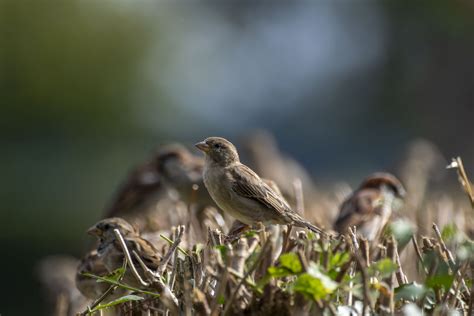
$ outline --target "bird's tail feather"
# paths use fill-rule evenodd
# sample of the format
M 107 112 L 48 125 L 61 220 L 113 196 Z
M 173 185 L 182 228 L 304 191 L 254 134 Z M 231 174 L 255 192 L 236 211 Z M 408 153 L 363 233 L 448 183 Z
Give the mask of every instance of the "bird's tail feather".
M 328 236 L 329 234 L 325 232 L 325 231 L 310 223 L 304 220 L 294 221 L 294 225 L 299 227 L 306 228 L 316 233 L 321 235 Z

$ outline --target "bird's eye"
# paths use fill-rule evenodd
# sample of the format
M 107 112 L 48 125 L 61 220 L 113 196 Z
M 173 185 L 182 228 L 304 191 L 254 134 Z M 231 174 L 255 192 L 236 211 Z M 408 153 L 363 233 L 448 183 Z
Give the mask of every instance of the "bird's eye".
M 221 145 L 217 143 L 216 143 L 212 146 L 216 149 L 222 148 L 221 147 Z
M 105 230 L 109 230 L 111 227 L 111 225 L 109 224 L 105 224 L 104 227 Z

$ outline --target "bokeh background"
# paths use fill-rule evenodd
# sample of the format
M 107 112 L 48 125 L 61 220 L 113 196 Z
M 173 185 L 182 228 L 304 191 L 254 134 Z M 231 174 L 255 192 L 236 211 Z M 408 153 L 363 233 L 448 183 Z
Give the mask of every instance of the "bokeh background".
M 34 264 L 45 255 L 63 253 L 80 256 L 90 240 L 83 231 L 98 219 L 117 185 L 131 167 L 148 155 L 154 147 L 170 141 L 181 141 L 189 145 L 211 135 L 225 136 L 238 143 L 242 136 L 256 128 L 266 128 L 275 134 L 282 150 L 294 157 L 312 172 L 316 182 L 345 181 L 354 184 L 369 172 L 393 167 L 403 155 L 407 144 L 420 137 L 434 142 L 446 158 L 461 154 L 469 172 L 474 175 L 474 5 L 472 1 L 351 2 L 347 1 L 268 2 L 160 1 L 104 1 L 0 0 L 0 87 L 1 187 L 0 238 L 2 282 L 0 289 L 0 314 L 8 315 L 46 314 L 34 273 Z

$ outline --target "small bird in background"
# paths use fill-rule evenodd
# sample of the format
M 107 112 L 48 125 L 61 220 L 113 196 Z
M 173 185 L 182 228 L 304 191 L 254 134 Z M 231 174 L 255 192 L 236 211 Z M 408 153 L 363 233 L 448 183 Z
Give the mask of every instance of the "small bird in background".
M 294 159 L 282 153 L 278 146 L 276 139 L 269 131 L 263 130 L 256 130 L 245 137 L 242 143 L 245 157 L 248 157 L 249 164 L 261 177 L 273 180 L 279 187 L 284 197 L 294 206 L 296 200 L 294 186 L 294 181 L 301 181 L 302 186 L 305 199 L 309 199 L 315 191 L 315 186 L 309 172 L 298 162 Z
M 119 218 L 108 218 L 98 222 L 87 231 L 89 234 L 97 237 L 99 241 L 99 245 L 97 249 L 98 256 L 102 261 L 105 267 L 109 273 L 123 266 L 125 256 L 121 246 L 114 233 L 114 229 L 118 229 L 124 239 L 126 245 L 132 257 L 134 265 L 139 271 L 140 275 L 144 276 L 144 271 L 134 257 L 132 253 L 135 251 L 143 261 L 147 267 L 153 271 L 157 269 L 160 261 L 159 252 L 149 241 L 141 237 L 137 229 L 123 219 Z M 123 282 L 134 287 L 140 287 L 141 285 L 132 274 L 128 268 L 123 278 Z
M 238 153 L 234 145 L 226 139 L 219 137 L 210 137 L 196 144 L 197 148 L 205 154 L 205 164 L 203 176 L 205 185 L 211 196 L 220 208 L 244 224 L 251 226 L 261 221 L 264 225 L 275 224 L 292 225 L 309 229 L 320 234 L 325 234 L 322 230 L 303 219 L 300 215 L 293 211 L 283 197 L 270 188 L 255 172 L 240 162 Z
M 98 276 L 103 276 L 109 274 L 109 272 L 103 263 L 102 258 L 98 255 L 97 250 L 92 250 L 82 259 L 77 268 L 75 280 L 76 286 L 81 293 L 86 297 L 90 299 L 95 299 L 101 296 L 110 286 L 110 284 L 103 282 L 97 282 L 97 280 L 83 274 L 88 273 Z M 119 297 L 125 294 L 125 290 L 118 288 L 106 298 L 106 301 Z
M 179 144 L 171 144 L 162 147 L 147 161 L 132 170 L 115 195 L 105 213 L 104 218 L 120 216 L 138 227 L 140 231 L 155 231 L 170 226 L 165 219 L 169 210 L 174 208 L 180 199 L 186 204 L 193 203 L 203 205 L 214 204 L 203 186 L 202 179 L 203 159 L 192 155 L 185 147 Z M 193 185 L 197 185 L 197 190 L 193 190 Z
M 81 294 L 76 287 L 75 282 L 75 275 L 79 260 L 73 257 L 66 255 L 56 255 L 43 258 L 36 266 L 36 272 L 39 282 L 48 301 L 48 305 L 52 309 L 48 311 L 50 315 L 65 315 L 72 316 L 86 309 L 89 300 Z
M 340 206 L 340 213 L 334 224 L 334 229 L 341 234 L 346 234 L 349 227 L 356 226 L 357 232 L 371 242 L 374 242 L 378 240 L 393 211 L 397 211 L 402 207 L 405 194 L 405 189 L 399 180 L 391 174 L 383 172 L 379 172 L 371 175 L 362 182 L 358 189 L 353 192 Z
M 429 234 L 432 230 L 432 222 L 440 223 L 437 218 L 433 217 L 433 212 L 427 212 L 426 207 L 433 201 L 440 202 L 436 200 L 441 196 L 440 192 L 439 183 L 445 183 L 444 179 L 448 174 L 446 171 L 447 159 L 444 158 L 439 148 L 433 143 L 424 139 L 415 139 L 409 143 L 403 156 L 399 164 L 398 173 L 405 186 L 408 193 L 405 198 L 404 209 L 408 212 L 402 212 L 404 216 L 417 223 L 418 232 L 423 235 Z M 449 218 L 455 214 L 448 214 L 444 213 Z M 446 191 L 444 187 L 440 191 L 442 192 Z
M 304 216 L 320 227 L 328 227 L 332 225 L 334 214 L 338 212 L 339 201 L 335 201 L 331 198 L 332 190 L 324 190 L 328 187 L 320 188 L 316 186 L 310 173 L 304 166 L 291 156 L 283 152 L 279 147 L 276 139 L 272 133 L 266 130 L 259 129 L 251 132 L 243 137 L 242 144 L 243 149 L 242 153 L 248 164 L 257 174 L 264 178 L 273 180 L 278 186 L 289 205 L 300 212 L 304 212 Z

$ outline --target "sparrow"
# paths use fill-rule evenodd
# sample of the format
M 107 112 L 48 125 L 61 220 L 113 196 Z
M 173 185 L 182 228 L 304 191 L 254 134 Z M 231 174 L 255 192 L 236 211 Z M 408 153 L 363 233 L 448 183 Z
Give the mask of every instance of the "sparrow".
M 78 290 L 86 297 L 90 299 L 96 299 L 102 295 L 110 286 L 110 284 L 103 282 L 99 282 L 95 279 L 85 275 L 86 272 L 98 276 L 104 276 L 110 273 L 109 271 L 105 266 L 100 256 L 98 255 L 97 250 L 92 250 L 83 257 L 77 268 L 75 279 L 75 283 Z M 109 300 L 120 297 L 126 292 L 118 288 L 106 298 Z
M 155 152 L 150 159 L 135 168 L 130 173 L 115 195 L 105 213 L 103 218 L 116 217 L 121 217 L 134 224 L 142 231 L 154 231 L 169 225 L 161 220 L 164 216 L 160 216 L 163 211 L 170 209 L 180 200 L 186 203 L 196 203 L 200 205 L 213 203 L 202 183 L 202 171 L 204 163 L 202 158 L 193 156 L 185 147 L 179 144 L 171 144 L 162 147 Z M 194 190 L 192 185 L 197 185 Z
M 244 224 L 251 226 L 261 221 L 265 226 L 273 224 L 292 225 L 309 229 L 320 234 L 325 234 L 322 230 L 307 221 L 294 211 L 290 207 L 283 197 L 270 188 L 255 172 L 241 162 L 237 151 L 234 145 L 226 139 L 219 137 L 210 137 L 194 145 L 205 154 L 205 162 L 203 176 L 205 186 L 213 199 L 220 208 Z
M 108 218 L 100 221 L 90 228 L 87 233 L 98 238 L 99 244 L 97 251 L 98 256 L 102 261 L 107 271 L 110 273 L 123 266 L 125 258 L 122 248 L 113 230 L 118 229 L 123 238 L 132 258 L 134 264 L 141 276 L 145 273 L 132 253 L 135 251 L 149 269 L 155 271 L 158 267 L 161 260 L 158 250 L 147 240 L 141 237 L 137 229 L 123 219 L 119 218 Z M 142 287 L 139 283 L 128 268 L 123 278 L 123 282 L 129 285 L 137 287 Z
M 341 234 L 347 233 L 349 227 L 356 226 L 357 232 L 371 242 L 378 240 L 393 211 L 397 211 L 402 207 L 404 197 L 406 193 L 404 188 L 400 181 L 393 175 L 385 172 L 379 172 L 368 176 L 352 194 L 341 204 L 339 214 L 334 224 L 334 229 Z

